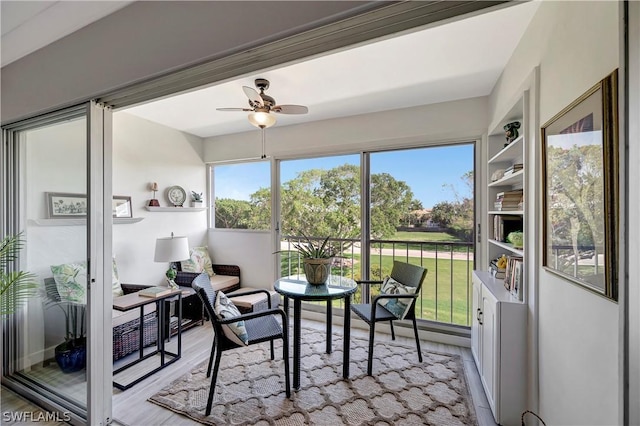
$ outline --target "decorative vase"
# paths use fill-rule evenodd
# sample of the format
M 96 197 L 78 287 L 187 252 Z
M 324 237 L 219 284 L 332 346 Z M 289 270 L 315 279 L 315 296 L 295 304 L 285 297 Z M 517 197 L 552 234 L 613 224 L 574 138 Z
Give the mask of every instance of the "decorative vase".
M 325 284 L 329 277 L 330 273 L 330 269 L 333 259 L 331 258 L 305 258 L 303 261 L 303 265 L 306 278 L 309 283 L 316 285 Z
M 197 208 L 199 208 L 203 206 L 203 202 L 201 201 L 192 201 L 192 207 Z
M 85 338 L 79 338 L 61 343 L 55 347 L 55 359 L 63 373 L 70 373 L 79 371 L 85 368 L 86 364 L 86 342 Z

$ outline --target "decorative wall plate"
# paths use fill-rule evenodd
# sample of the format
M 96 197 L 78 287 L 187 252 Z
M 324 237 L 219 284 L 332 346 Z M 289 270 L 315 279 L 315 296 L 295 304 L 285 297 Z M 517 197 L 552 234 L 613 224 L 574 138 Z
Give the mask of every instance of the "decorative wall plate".
M 170 203 L 174 205 L 174 207 L 182 207 L 186 199 L 186 192 L 182 187 L 178 186 L 173 186 L 168 188 L 166 193 L 168 199 Z

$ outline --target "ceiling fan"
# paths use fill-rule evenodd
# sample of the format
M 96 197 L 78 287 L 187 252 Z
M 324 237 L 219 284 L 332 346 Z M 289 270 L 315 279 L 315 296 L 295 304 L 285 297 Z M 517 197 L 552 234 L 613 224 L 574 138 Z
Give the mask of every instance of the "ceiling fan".
M 251 108 L 216 108 L 220 111 L 251 111 L 248 118 L 251 124 L 262 129 L 270 127 L 276 123 L 276 117 L 270 113 L 272 112 L 283 114 L 306 114 L 308 110 L 307 106 L 297 105 L 277 105 L 274 98 L 264 93 L 265 90 L 269 88 L 269 80 L 262 78 L 256 78 L 255 85 L 259 92 L 252 88 L 247 86 L 243 86 L 243 90 L 247 97 Z

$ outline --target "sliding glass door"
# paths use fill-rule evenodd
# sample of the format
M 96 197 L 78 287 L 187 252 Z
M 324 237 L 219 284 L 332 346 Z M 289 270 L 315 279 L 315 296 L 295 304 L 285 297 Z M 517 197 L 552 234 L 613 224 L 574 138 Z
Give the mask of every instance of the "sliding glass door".
M 111 334 L 104 332 L 111 323 L 111 181 L 104 177 L 111 174 L 110 112 L 92 103 L 8 126 L 3 129 L 2 161 L 2 204 L 0 232 L 3 238 L 9 235 L 20 235 L 24 245 L 11 269 L 31 272 L 39 288 L 38 295 L 29 299 L 25 306 L 3 319 L 3 384 L 22 393 L 27 393 L 50 411 L 50 419 L 93 424 L 101 423 L 110 418 L 111 382 Z

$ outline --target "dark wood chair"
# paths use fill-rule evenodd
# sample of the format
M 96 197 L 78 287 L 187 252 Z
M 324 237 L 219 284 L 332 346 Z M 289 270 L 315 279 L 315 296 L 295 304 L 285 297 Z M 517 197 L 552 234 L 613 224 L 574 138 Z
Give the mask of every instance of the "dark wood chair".
M 244 314 L 239 316 L 225 319 L 218 317 L 214 310 L 216 294 L 206 273 L 196 276 L 191 285 L 199 296 L 212 323 L 213 329 L 215 334 L 208 366 L 207 377 L 211 377 L 211 382 L 206 410 L 206 416 L 211 413 L 213 399 L 222 352 L 232 349 L 244 347 L 224 336 L 223 325 L 234 323 L 238 321 L 244 321 L 248 337 L 248 345 L 270 341 L 271 359 L 274 360 L 274 340 L 283 339 L 283 355 L 285 374 L 285 385 L 287 398 L 291 397 L 290 383 L 288 330 L 285 311 L 278 308 L 271 308 L 271 301 L 267 290 L 255 290 L 243 291 L 233 294 L 238 295 L 254 294 L 258 292 L 265 292 L 267 296 L 268 309 Z M 276 315 L 280 315 L 281 323 L 276 319 Z M 213 376 L 211 370 L 214 359 Z
M 399 318 L 377 302 L 387 299 L 406 300 L 410 300 L 410 307 L 404 319 L 412 320 L 418 354 L 419 362 L 422 362 L 422 356 L 415 314 L 415 306 L 417 298 L 420 297 L 420 290 L 427 273 L 426 269 L 419 266 L 409 264 L 403 262 L 395 261 L 389 277 L 406 286 L 414 287 L 416 291 L 412 294 L 382 294 L 375 296 L 370 304 L 352 304 L 350 309 L 369 325 L 370 329 L 369 338 L 369 347 L 367 371 L 367 375 L 372 375 L 372 369 L 375 329 L 376 322 L 385 321 L 389 321 L 391 327 L 392 339 L 395 340 L 395 334 L 393 326 L 393 321 Z M 356 283 L 366 285 L 377 284 L 382 284 L 383 280 L 361 280 Z

